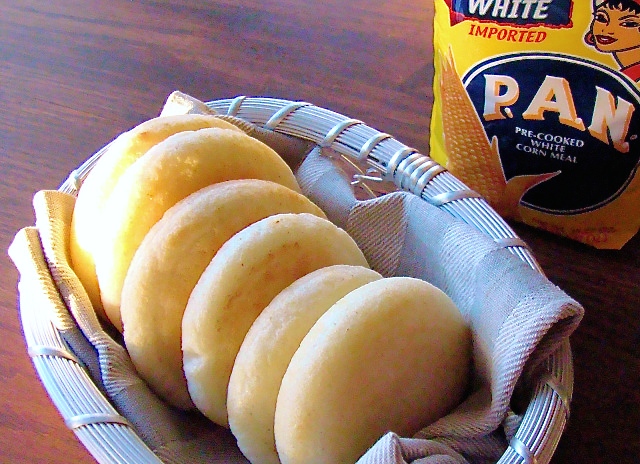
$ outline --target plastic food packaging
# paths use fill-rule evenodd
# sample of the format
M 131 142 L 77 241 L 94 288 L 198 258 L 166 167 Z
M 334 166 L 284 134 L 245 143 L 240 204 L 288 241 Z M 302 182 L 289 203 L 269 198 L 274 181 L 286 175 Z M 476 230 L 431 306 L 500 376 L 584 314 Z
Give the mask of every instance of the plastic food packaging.
M 640 149 L 640 0 L 435 0 L 434 37 L 434 106 L 431 123 L 431 156 L 483 197 L 503 216 L 600 248 L 619 249 L 640 229 L 640 178 L 638 174 Z

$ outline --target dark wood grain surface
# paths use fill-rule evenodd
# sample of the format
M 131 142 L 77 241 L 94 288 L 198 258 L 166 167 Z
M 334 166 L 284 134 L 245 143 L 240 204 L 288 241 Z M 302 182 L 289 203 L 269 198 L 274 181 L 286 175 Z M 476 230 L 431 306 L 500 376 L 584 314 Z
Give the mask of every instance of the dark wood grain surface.
M 30 200 L 37 189 L 57 188 L 68 173 L 117 134 L 157 114 L 166 96 L 176 88 L 204 100 L 246 95 L 303 100 L 358 118 L 427 154 L 432 72 L 431 7 L 430 1 L 394 0 L 377 3 L 365 0 L 329 0 L 322 2 L 295 0 L 227 1 L 32 0 L 0 1 L 0 168 L 1 246 L 6 250 L 18 228 L 34 223 Z M 575 368 L 575 390 L 570 421 L 552 462 L 557 463 L 636 463 L 640 455 L 640 236 L 620 251 L 600 251 L 521 225 L 514 227 L 530 245 L 549 278 L 586 307 L 586 317 L 572 340 Z M 26 351 L 16 300 L 17 273 L 5 252 L 1 260 L 0 322 L 0 461 L 8 463 L 88 463 L 95 462 L 65 425 L 39 382 Z

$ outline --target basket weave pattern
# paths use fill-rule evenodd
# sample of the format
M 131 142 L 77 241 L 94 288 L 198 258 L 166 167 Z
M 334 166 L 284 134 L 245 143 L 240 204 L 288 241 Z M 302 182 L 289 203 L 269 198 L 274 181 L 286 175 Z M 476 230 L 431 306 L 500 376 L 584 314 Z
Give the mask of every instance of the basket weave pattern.
M 378 186 L 392 184 L 398 189 L 411 192 L 430 204 L 478 229 L 538 272 L 542 271 L 526 245 L 502 218 L 489 207 L 485 200 L 428 157 L 403 144 L 390 135 L 376 130 L 359 121 L 307 103 L 264 98 L 238 98 L 207 102 L 208 106 L 217 112 L 242 119 L 269 130 L 292 136 L 335 151 L 351 164 L 357 172 L 354 178 L 355 184 L 373 196 Z M 65 421 L 93 456 L 101 463 L 161 462 L 138 435 L 128 421 L 118 413 L 72 351 L 48 318 L 38 311 L 41 296 L 23 290 L 20 296 L 21 317 L 29 352 L 42 382 Z M 536 380 L 526 412 L 500 463 L 549 463 L 566 423 L 573 384 L 573 370 L 569 342 L 565 341 L 557 352 L 550 353 L 544 366 L 546 372 Z M 61 192 L 75 194 L 84 178 L 105 150 L 103 149 L 74 171 L 60 187 Z M 38 279 L 51 279 L 51 276 L 39 275 Z M 33 250 L 34 256 L 42 251 Z

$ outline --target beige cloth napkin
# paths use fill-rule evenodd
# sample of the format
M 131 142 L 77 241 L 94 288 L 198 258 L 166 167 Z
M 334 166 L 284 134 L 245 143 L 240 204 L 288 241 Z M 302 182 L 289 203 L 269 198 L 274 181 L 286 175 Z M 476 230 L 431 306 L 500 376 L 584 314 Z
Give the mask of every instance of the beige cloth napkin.
M 358 462 L 364 464 L 431 464 L 495 462 L 499 459 L 520 420 L 509 406 L 517 385 L 525 384 L 538 373 L 538 367 L 577 327 L 583 314 L 583 308 L 545 278 L 485 235 L 410 193 L 395 192 L 373 200 L 357 201 L 348 180 L 331 159 L 329 149 L 321 149 L 309 143 L 240 123 L 251 134 L 275 147 L 294 169 L 304 192 L 327 212 L 328 217 L 351 234 L 360 246 L 372 267 L 386 276 L 407 275 L 425 279 L 447 292 L 456 303 L 472 328 L 474 345 L 474 371 L 473 388 L 466 400 L 449 415 L 423 429 L 414 437 L 399 437 L 390 430 Z M 91 306 L 87 295 L 69 265 L 68 236 L 75 197 L 56 191 L 41 191 L 34 196 L 36 226 L 23 229 L 17 235 L 8 252 L 21 274 L 21 289 L 46 293 L 48 298 L 42 300 L 56 327 L 116 409 L 127 418 L 150 448 L 166 463 L 246 462 L 229 431 L 214 425 L 196 413 L 177 411 L 161 402 L 137 375 L 117 335 L 103 329 Z

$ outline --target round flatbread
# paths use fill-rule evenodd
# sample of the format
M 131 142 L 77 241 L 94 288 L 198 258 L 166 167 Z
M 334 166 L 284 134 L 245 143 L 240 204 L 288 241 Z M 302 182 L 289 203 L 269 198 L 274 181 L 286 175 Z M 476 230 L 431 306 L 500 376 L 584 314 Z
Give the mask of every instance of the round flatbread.
M 188 196 L 169 209 L 150 230 L 141 243 L 132 260 L 123 285 L 121 308 L 124 339 L 129 354 L 138 372 L 158 395 L 174 406 L 186 409 L 193 408 L 182 369 L 181 328 L 182 318 L 191 292 L 205 269 L 219 248 L 237 232 L 259 220 L 274 214 L 307 212 L 325 218 L 324 213 L 305 196 L 274 182 L 252 179 L 221 182 L 204 188 Z
M 94 257 L 95 249 L 101 246 L 99 228 L 99 219 L 103 213 L 104 204 L 120 176 L 131 164 L 155 145 L 170 136 L 179 132 L 195 130 L 208 127 L 216 127 L 239 131 L 235 126 L 217 117 L 210 115 L 196 115 L 190 114 L 152 118 L 117 137 L 99 159 L 83 182 L 79 191 L 74 210 L 70 234 L 70 256 L 73 269 L 85 288 L 94 307 L 99 316 L 106 320 L 106 315 L 103 310 L 96 273 Z
M 130 263 L 136 250 L 146 234 L 168 209 L 182 199 L 204 187 L 227 180 L 253 178 L 273 181 L 299 192 L 299 186 L 290 168 L 277 153 L 265 144 L 241 132 L 216 128 L 206 128 L 195 131 L 178 133 L 157 144 L 130 166 L 118 181 L 105 205 L 104 212 L 100 222 L 101 232 L 101 246 L 95 255 L 96 271 L 98 279 L 102 304 L 109 319 L 117 329 L 122 330 L 120 307 L 122 287 Z
M 282 464 L 323 463 L 353 463 L 386 432 L 393 431 L 402 436 L 410 436 L 447 413 L 460 402 L 470 377 L 471 347 L 469 330 L 454 303 L 441 291 L 424 281 L 407 277 L 393 277 L 375 281 L 352 291 L 321 316 L 305 337 L 293 356 L 281 383 L 276 405 L 274 428 L 277 450 Z
M 252 462 L 264 464 L 280 464 L 276 449 L 273 429 L 276 401 L 282 378 L 293 355 L 304 337 L 321 315 L 348 293 L 368 283 L 383 278 L 380 274 L 366 267 L 343 265 L 334 265 L 316 270 L 295 281 L 276 296 L 257 318 L 246 335 L 236 358 L 230 378 L 227 397 L 229 424 L 241 451 Z
M 200 278 L 191 295 L 184 314 L 182 327 L 184 366 L 189 392 L 194 403 L 203 414 L 219 425 L 228 426 L 226 398 L 229 379 L 235 358 L 247 332 L 256 318 L 278 293 L 296 280 L 312 271 L 335 264 L 347 264 L 368 267 L 365 257 L 349 235 L 329 221 L 309 213 L 275 215 L 256 222 L 235 235 L 222 246 Z

